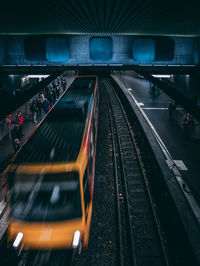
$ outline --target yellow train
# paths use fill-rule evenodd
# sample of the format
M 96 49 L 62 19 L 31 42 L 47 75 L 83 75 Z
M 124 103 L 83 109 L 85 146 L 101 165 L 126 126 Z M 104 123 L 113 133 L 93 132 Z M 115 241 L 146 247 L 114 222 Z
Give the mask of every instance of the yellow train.
M 98 118 L 98 105 L 99 101 L 98 92 L 98 77 L 94 75 L 89 76 L 78 76 L 67 91 L 42 122 L 15 156 L 12 163 L 5 171 L 9 186 L 9 198 L 11 210 L 11 219 L 7 234 L 8 246 L 17 249 L 66 249 L 87 248 L 92 214 L 93 188 L 94 183 L 95 161 Z

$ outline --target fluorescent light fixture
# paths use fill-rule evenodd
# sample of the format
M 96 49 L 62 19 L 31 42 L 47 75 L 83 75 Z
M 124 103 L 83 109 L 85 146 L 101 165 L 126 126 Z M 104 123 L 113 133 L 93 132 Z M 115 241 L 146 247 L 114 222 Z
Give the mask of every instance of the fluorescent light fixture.
M 13 244 L 14 249 L 15 248 L 18 248 L 21 242 L 23 237 L 23 233 L 21 232 L 20 231 L 17 235 L 17 236 Z
M 184 67 L 195 67 L 197 65 L 181 65 Z
M 152 65 L 155 67 L 164 67 L 168 65 L 160 64 L 161 65 L 157 64 Z
M 16 65 L 19 67 L 25 67 L 30 66 L 32 65 Z
M 109 66 L 123 66 L 123 64 L 109 64 Z
M 45 78 L 49 77 L 49 75 L 28 75 L 27 78 Z
M 80 242 L 80 234 L 81 236 L 80 231 L 75 231 L 72 243 L 72 247 L 75 248 L 77 248 Z
M 160 74 L 157 75 L 158 74 L 156 74 L 151 76 L 154 76 L 152 77 L 161 78 L 170 78 L 170 75 L 164 74 L 166 75 L 162 74 L 164 75 Z
M 144 67 L 148 66 L 152 66 L 152 64 L 139 64 L 139 66 L 144 66 Z
M 16 65 L 2 65 L 2 67 L 16 67 Z
M 31 65 L 34 67 L 43 67 L 48 65 L 43 64 L 45 65 Z
M 83 67 L 92 66 L 92 64 L 79 64 L 80 67 Z
M 108 64 L 94 64 L 94 66 L 108 66 Z

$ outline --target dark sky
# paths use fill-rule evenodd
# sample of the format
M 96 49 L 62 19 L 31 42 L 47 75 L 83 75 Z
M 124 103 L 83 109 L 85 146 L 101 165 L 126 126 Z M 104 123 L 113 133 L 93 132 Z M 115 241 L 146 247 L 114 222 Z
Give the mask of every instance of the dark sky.
M 43 34 L 50 33 L 64 33 L 68 34 L 75 33 L 101 33 L 124 34 L 175 35 L 200 35 L 200 0 L 192 0 L 188 1 L 172 0 L 34 0 L 25 1 L 23 0 L 4 0 L 4 3 L 1 3 L 0 16 L 0 33 L 39 33 Z

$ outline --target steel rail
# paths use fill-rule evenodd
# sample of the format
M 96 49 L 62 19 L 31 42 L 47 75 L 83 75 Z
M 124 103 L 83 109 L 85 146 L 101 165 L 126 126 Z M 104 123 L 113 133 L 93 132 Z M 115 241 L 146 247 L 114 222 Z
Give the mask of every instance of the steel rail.
M 118 220 L 118 224 L 119 236 L 118 234 L 119 239 L 119 243 L 120 255 L 119 253 L 120 261 L 120 265 L 122 266 L 123 264 L 122 244 L 122 229 L 120 225 L 121 225 L 120 205 L 119 196 L 119 188 L 118 183 L 119 185 L 118 176 L 118 172 L 117 165 L 116 154 L 117 154 L 115 145 L 114 134 L 114 127 L 111 116 L 111 109 L 109 109 L 109 101 L 108 97 L 105 92 L 105 89 L 104 91 L 104 95 L 106 99 L 107 109 L 108 107 L 109 120 L 111 132 L 112 139 L 113 155 L 114 166 L 115 178 L 115 183 L 117 198 L 117 204 Z
M 112 137 L 113 150 L 113 154 L 115 169 L 115 179 L 117 195 L 118 218 L 119 229 L 120 247 L 120 260 L 121 266 L 125 265 L 124 262 L 125 258 L 123 258 L 123 245 L 122 238 L 121 211 L 122 207 L 119 207 L 123 204 L 120 204 L 120 190 L 119 192 L 120 177 L 118 173 L 117 166 L 116 156 L 117 154 L 115 146 L 117 140 L 117 145 L 119 150 L 119 154 L 121 165 L 122 178 L 122 182 L 125 188 L 124 199 L 125 197 L 126 206 L 126 210 L 128 214 L 128 221 L 130 237 L 131 247 L 131 252 L 132 258 L 128 258 L 136 265 L 136 258 L 133 240 L 134 239 L 132 229 L 131 221 L 130 216 L 131 218 L 130 210 L 129 206 L 130 206 L 128 195 L 128 191 L 127 184 L 125 176 L 125 171 L 122 156 L 122 151 L 120 145 L 119 133 L 117 127 L 116 128 L 116 123 L 117 123 L 115 119 L 112 103 L 109 96 L 108 97 L 108 93 L 104 91 L 107 99 L 107 103 L 109 111 L 109 118 L 111 127 Z M 115 128 L 115 134 L 113 128 Z M 114 123 L 111 121 L 114 120 Z M 116 141 L 113 139 L 117 138 L 116 139 Z M 104 84 L 104 88 L 106 87 Z
M 128 120 L 126 113 L 112 84 L 106 80 L 106 84 L 110 91 L 109 95 L 115 94 L 110 101 L 110 104 L 113 104 L 113 114 L 120 153 L 121 161 L 121 168 L 125 186 L 129 216 L 129 220 L 132 236 L 131 234 L 133 262 L 133 266 L 139 265 L 143 260 L 148 259 L 152 260 L 153 262 L 159 260 L 162 265 L 170 265 L 169 255 L 166 246 L 164 234 L 161 225 L 159 221 L 157 212 L 148 181 L 139 148 L 135 139 L 134 134 Z M 137 245 L 145 245 L 152 242 L 153 246 L 154 240 L 159 247 L 156 248 L 159 255 L 157 257 L 152 248 L 152 253 L 145 248 L 144 253 L 144 257 L 141 255 Z M 129 175 L 133 175 L 136 174 L 137 178 L 130 179 Z M 149 234 L 150 238 L 146 243 L 145 236 Z M 137 187 L 144 192 L 143 193 L 137 192 Z M 153 218 L 146 218 L 144 217 L 149 214 Z M 144 212 L 140 219 L 140 211 Z M 130 214 L 136 217 L 133 220 Z M 138 233 L 141 234 L 138 240 Z M 133 189 L 129 188 L 133 185 Z M 152 258 L 150 254 L 154 254 Z M 141 204 L 142 209 L 139 208 Z M 123 148 L 125 144 L 126 148 Z M 135 226 L 135 221 L 136 223 L 136 229 Z

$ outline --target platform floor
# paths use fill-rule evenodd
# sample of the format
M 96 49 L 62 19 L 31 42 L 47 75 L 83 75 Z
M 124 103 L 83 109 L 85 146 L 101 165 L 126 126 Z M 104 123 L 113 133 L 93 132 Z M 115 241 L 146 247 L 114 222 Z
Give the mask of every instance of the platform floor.
M 159 93 L 154 100 L 150 94 L 150 82 L 144 79 L 134 77 L 130 75 L 123 75 L 117 76 L 125 86 L 132 94 L 140 105 L 143 110 L 153 125 L 162 140 L 167 148 L 176 164 L 180 166 L 179 170 L 186 179 L 188 184 L 191 188 L 196 197 L 200 200 L 200 176 L 199 172 L 200 158 L 200 143 L 191 139 L 186 137 L 182 128 L 177 122 L 175 118 L 169 121 L 168 110 L 168 106 L 170 99 L 164 92 L 160 91 L 160 95 Z M 182 169 L 188 169 L 186 170 L 180 170 Z
M 11 138 L 10 140 L 7 134 L 0 142 L 0 152 L 1 160 L 5 161 L 9 161 L 9 159 L 14 155 L 14 151 L 13 142 Z M 40 117 L 37 117 L 37 123 L 35 123 L 34 124 L 32 115 L 31 115 L 24 121 L 23 130 L 23 135 L 21 139 L 21 146 L 25 142 L 34 129 L 37 127 L 40 122 L 45 116 L 46 115 L 42 110 L 42 113 Z M 66 81 L 66 89 L 69 87 L 74 79 L 73 75 L 72 77 L 68 76 L 70 77 L 65 77 Z M 60 96 L 61 97 L 62 95 L 62 91 Z

